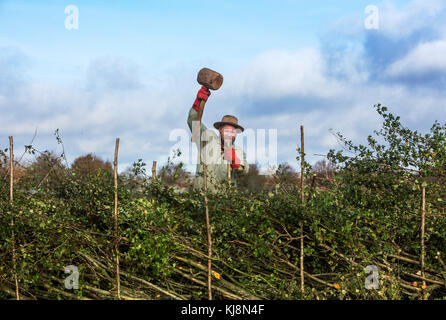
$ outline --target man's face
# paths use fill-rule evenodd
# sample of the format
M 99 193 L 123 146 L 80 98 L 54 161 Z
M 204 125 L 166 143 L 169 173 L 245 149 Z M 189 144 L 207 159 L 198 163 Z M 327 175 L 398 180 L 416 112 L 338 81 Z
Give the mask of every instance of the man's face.
M 227 139 L 233 142 L 235 141 L 236 133 L 237 135 L 236 129 L 234 126 L 230 125 L 223 125 L 223 126 L 219 128 L 220 135 L 222 140 L 223 141 Z

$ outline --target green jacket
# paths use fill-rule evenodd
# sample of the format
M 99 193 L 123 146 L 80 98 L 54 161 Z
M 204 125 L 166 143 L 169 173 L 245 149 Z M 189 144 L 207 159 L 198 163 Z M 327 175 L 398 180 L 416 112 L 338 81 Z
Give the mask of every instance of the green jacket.
M 221 151 L 221 137 L 211 130 L 208 130 L 206 126 L 201 123 L 200 131 L 201 141 L 198 153 L 198 158 L 194 186 L 194 188 L 203 189 L 203 162 L 207 163 L 207 187 L 209 192 L 215 192 L 217 187 L 223 183 L 227 183 L 227 167 L 228 161 L 223 159 L 223 154 Z M 246 159 L 246 155 L 240 147 L 233 145 L 237 157 L 240 159 L 241 164 L 239 168 L 235 170 L 231 169 L 231 182 L 236 185 L 236 181 L 235 179 L 238 175 L 248 173 L 249 167 Z M 192 133 L 193 121 L 196 121 L 198 113 L 195 109 L 191 108 L 189 112 L 187 123 Z M 200 162 L 200 153 L 203 156 Z

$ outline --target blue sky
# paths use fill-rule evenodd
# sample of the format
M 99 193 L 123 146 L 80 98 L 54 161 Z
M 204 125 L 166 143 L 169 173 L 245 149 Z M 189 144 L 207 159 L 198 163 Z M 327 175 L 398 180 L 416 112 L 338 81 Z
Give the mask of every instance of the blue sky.
M 209 127 L 225 114 L 234 113 L 246 128 L 278 129 L 278 161 L 298 166 L 295 159 L 299 125 L 305 125 L 307 151 L 311 162 L 319 160 L 315 153 L 324 153 L 338 145 L 328 130 L 340 131 L 357 142 L 363 142 L 367 135 L 379 126 L 379 120 L 372 107 L 376 103 L 384 104 L 410 127 L 424 131 L 436 120 L 444 121 L 446 114 L 444 89 L 446 82 L 446 1 L 437 0 L 385 1 L 358 0 L 324 1 L 159 1 L 0 1 L 0 143 L 7 148 L 8 135 L 13 135 L 18 150 L 29 143 L 37 127 L 36 148 L 60 151 L 52 133 L 58 128 L 61 132 L 69 162 L 80 155 L 92 152 L 109 161 L 113 156 L 115 136 L 121 137 L 120 170 L 139 158 L 150 164 L 152 160 L 165 161 L 175 142 L 169 141 L 169 135 L 174 128 L 187 129 L 186 116 L 199 87 L 195 80 L 198 70 L 205 66 L 221 72 L 225 78 L 222 88 L 211 95 L 203 120 Z M 367 5 L 376 5 L 379 9 L 379 30 L 367 30 L 364 26 Z M 64 23 L 67 16 L 64 11 L 69 4 L 79 8 L 79 30 L 66 30 Z

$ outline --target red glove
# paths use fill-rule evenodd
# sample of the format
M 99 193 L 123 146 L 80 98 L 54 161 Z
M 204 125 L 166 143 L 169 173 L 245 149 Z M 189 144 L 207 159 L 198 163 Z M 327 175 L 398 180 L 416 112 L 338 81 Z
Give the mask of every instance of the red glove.
M 232 161 L 231 165 L 232 169 L 236 170 L 237 169 L 240 167 L 240 159 L 236 156 L 235 151 L 234 149 L 230 147 L 231 148 L 225 148 L 224 153 L 224 160 Z
M 202 86 L 200 90 L 198 91 L 196 99 L 192 107 L 197 111 L 199 110 L 200 102 L 202 100 L 207 101 L 207 100 L 211 93 L 209 89 L 205 86 Z

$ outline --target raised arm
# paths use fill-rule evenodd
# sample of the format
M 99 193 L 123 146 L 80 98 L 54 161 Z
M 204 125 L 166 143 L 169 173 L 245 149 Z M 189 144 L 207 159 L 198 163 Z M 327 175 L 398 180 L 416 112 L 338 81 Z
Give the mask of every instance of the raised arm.
M 187 121 L 189 127 L 192 133 L 193 127 L 193 123 L 194 121 L 198 121 L 198 113 L 201 100 L 207 101 L 207 100 L 211 93 L 209 89 L 208 89 L 204 86 L 203 85 L 199 91 L 198 90 L 197 96 L 194 103 L 189 112 L 188 118 Z M 201 123 L 200 130 L 201 128 L 200 132 L 202 132 L 207 129 L 206 126 Z

